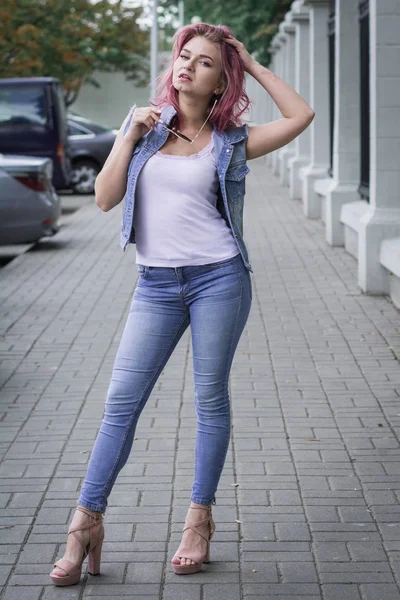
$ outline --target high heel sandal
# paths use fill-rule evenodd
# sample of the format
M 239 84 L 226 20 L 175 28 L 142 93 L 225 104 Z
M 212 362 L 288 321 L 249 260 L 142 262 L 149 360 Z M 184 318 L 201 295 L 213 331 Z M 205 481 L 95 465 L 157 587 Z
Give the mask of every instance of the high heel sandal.
M 183 530 L 184 533 L 187 529 L 191 529 L 207 542 L 207 551 L 203 554 L 192 550 L 183 546 L 179 548 L 179 555 L 176 553 L 172 560 L 177 559 L 186 558 L 196 562 L 196 564 L 192 565 L 184 565 L 171 563 L 173 571 L 177 574 L 193 574 L 200 571 L 203 563 L 207 565 L 210 561 L 210 543 L 215 531 L 215 524 L 212 518 L 211 506 L 206 505 L 202 508 L 196 507 L 189 507 L 193 510 L 207 510 L 208 515 L 206 518 L 194 523 L 187 518 Z M 201 534 L 196 528 L 206 523 L 209 523 L 209 534 L 208 538 Z
M 90 511 L 78 505 L 77 510 L 89 516 L 90 521 L 87 523 L 75 528 L 70 527 L 68 531 L 68 535 L 72 534 L 83 548 L 83 556 L 79 564 L 75 564 L 68 560 L 63 558 L 54 564 L 54 569 L 58 568 L 66 572 L 66 576 L 61 576 L 51 573 L 50 576 L 53 583 L 57 586 L 68 586 L 76 584 L 80 580 L 83 562 L 88 555 L 88 574 L 97 576 L 100 572 L 101 553 L 104 536 L 103 516 L 100 512 L 97 517 Z M 79 531 L 88 530 L 89 530 L 89 540 L 86 545 L 78 534 Z

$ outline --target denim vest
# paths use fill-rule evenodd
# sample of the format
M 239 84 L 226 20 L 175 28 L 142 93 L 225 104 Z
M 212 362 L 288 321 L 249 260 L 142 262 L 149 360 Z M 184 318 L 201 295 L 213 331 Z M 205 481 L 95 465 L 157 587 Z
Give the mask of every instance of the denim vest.
M 246 267 L 249 271 L 254 272 L 249 262 L 247 249 L 243 239 L 243 210 L 245 190 L 245 177 L 249 170 L 246 163 L 246 143 L 248 135 L 248 128 L 246 124 L 223 132 L 214 129 L 214 143 L 217 160 L 217 169 L 220 185 L 220 189 L 218 193 L 217 208 L 231 230 Z M 167 130 L 158 125 L 155 131 L 150 131 L 140 139 L 134 148 L 128 169 L 127 180 L 127 187 L 124 199 L 124 206 L 120 240 L 121 246 L 124 251 L 129 243 L 135 243 L 135 232 L 133 226 L 136 182 L 140 172 L 147 160 L 159 150 L 165 143 L 169 134 Z M 175 108 L 167 104 L 162 111 L 161 118 L 168 125 L 176 112 Z M 124 135 L 130 124 L 135 106 L 131 110 L 124 131 Z

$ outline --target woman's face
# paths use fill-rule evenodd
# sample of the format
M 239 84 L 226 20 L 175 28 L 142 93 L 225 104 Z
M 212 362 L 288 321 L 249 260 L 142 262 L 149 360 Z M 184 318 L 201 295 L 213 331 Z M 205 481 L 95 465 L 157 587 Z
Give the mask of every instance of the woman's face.
M 202 96 L 210 96 L 218 90 L 218 93 L 222 93 L 222 74 L 220 50 L 218 45 L 198 36 L 193 38 L 183 46 L 180 54 L 176 60 L 173 67 L 173 85 L 178 91 L 193 95 Z

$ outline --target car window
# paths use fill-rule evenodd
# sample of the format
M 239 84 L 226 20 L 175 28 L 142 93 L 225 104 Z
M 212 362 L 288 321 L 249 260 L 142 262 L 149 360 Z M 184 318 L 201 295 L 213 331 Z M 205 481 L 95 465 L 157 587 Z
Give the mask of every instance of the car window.
M 80 127 L 76 124 L 70 121 L 68 121 L 68 134 L 69 136 L 74 135 L 89 135 L 92 133 L 85 129 Z
M 70 110 L 69 119 L 71 121 L 78 126 L 80 126 L 86 130 L 88 130 L 93 133 L 98 134 L 109 132 L 110 128 L 93 122 L 85 118 L 75 114 Z
M 0 86 L 0 127 L 19 126 L 45 126 L 48 120 L 48 116 L 46 106 L 45 88 L 37 85 L 29 84 L 23 86 L 10 84 Z
M 67 117 L 65 101 L 63 91 L 60 83 L 55 82 L 52 89 L 54 90 L 54 98 L 57 109 L 56 110 L 56 117 L 58 121 L 59 127 L 63 138 L 68 135 L 67 130 Z

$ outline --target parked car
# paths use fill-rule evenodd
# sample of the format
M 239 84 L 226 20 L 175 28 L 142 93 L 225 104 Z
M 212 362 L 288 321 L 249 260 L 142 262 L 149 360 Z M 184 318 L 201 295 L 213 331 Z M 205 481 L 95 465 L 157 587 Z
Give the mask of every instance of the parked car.
M 0 79 L 0 153 L 20 154 L 53 159 L 53 184 L 57 189 L 69 187 L 71 173 L 65 104 L 60 80 L 49 77 L 40 78 L 18 78 Z
M 5 245 L 17 243 L 26 243 L 36 241 L 44 236 L 50 236 L 58 231 L 58 221 L 61 211 L 60 199 L 56 193 L 52 183 L 52 176 L 53 168 L 51 159 L 18 155 L 6 155 L 0 154 L 0 245 Z
M 110 152 L 115 140 L 118 130 L 108 128 L 102 125 L 97 124 L 85 118 L 69 112 L 68 117 L 68 134 L 71 147 L 72 175 L 71 186 L 74 192 L 78 194 L 93 194 L 95 179 L 103 166 Z

